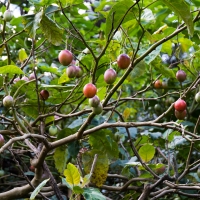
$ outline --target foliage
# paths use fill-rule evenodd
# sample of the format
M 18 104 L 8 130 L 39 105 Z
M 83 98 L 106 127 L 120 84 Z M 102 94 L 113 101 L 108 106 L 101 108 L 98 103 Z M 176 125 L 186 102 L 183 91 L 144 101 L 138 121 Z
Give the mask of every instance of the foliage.
M 199 148 L 200 118 L 200 106 L 198 96 L 200 89 L 200 57 L 199 34 L 200 19 L 199 0 L 161 0 L 157 1 L 149 0 L 84 1 L 78 0 L 17 0 L 15 1 L 1 1 L 0 6 L 1 17 L 0 62 L 0 132 L 2 141 L 0 166 L 2 173 L 0 184 L 0 199 L 22 199 L 26 198 L 37 199 L 43 198 L 64 200 L 68 198 L 72 199 L 103 200 L 107 198 L 114 199 L 172 199 L 180 197 L 182 199 L 194 199 L 199 197 L 198 191 L 200 156 Z M 68 66 L 63 66 L 58 59 L 59 53 L 65 48 L 73 54 L 73 62 Z M 89 97 L 96 95 L 101 101 L 91 107 L 87 97 L 83 93 L 83 87 L 89 83 L 97 88 L 92 92 L 88 90 Z M 183 99 L 187 105 L 186 109 L 180 111 L 188 114 L 185 117 L 176 118 L 174 104 L 179 99 Z M 132 61 L 127 69 L 120 68 L 117 58 L 122 54 Z M 79 69 L 80 74 L 74 73 L 72 77 L 66 73 L 67 68 L 72 65 L 77 66 L 72 69 Z M 185 71 L 184 80 L 178 81 L 176 74 L 180 70 Z M 13 101 L 9 106 L 2 100 L 7 96 L 13 96 Z M 5 21 L 2 14 L 7 10 L 11 10 L 13 14 Z M 49 92 L 49 97 L 41 100 L 40 93 L 43 89 Z M 106 74 L 107 84 L 104 74 L 109 69 L 114 69 L 114 77 L 109 77 L 110 73 Z M 56 128 L 55 134 L 49 134 L 50 127 Z M 156 80 L 160 83 L 159 87 L 155 87 Z M 123 65 L 123 55 L 120 61 Z M 94 112 L 98 107 L 100 111 Z

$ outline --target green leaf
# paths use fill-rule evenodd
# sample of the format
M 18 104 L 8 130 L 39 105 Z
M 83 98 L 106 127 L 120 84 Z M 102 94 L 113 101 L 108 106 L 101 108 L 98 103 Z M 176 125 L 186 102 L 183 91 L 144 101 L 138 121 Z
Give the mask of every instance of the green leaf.
M 130 20 L 133 20 L 134 17 L 136 12 L 138 12 L 137 9 L 134 8 L 130 9 L 132 5 L 133 7 L 134 2 L 130 0 L 122 0 L 115 4 L 110 10 L 107 17 L 106 22 L 106 38 L 109 39 L 109 37 L 113 31 L 117 28 L 120 23 L 124 23 Z M 129 9 L 129 11 L 125 17 L 124 19 L 124 17 L 125 13 L 128 11 Z
M 67 82 L 71 81 L 70 80 L 66 73 L 64 72 L 60 78 L 59 77 L 58 84 L 59 84 Z
M 106 197 L 105 196 L 101 194 L 99 190 L 95 188 L 84 188 L 84 190 L 83 195 L 85 199 L 90 200 L 106 200 Z
M 144 59 L 147 64 L 150 64 L 159 54 L 161 50 L 162 46 L 163 45 L 159 45 L 156 49 L 152 51 L 149 55 L 144 58 L 146 59 Z
M 79 186 L 74 186 L 73 188 L 73 192 L 76 194 L 81 194 L 85 191 Z
M 33 192 L 32 193 L 30 197 L 30 200 L 34 200 L 36 196 L 40 191 L 46 184 L 49 180 L 50 179 L 47 179 L 45 180 L 37 186 Z
M 180 16 L 187 26 L 189 34 L 192 36 L 193 36 L 194 28 L 192 14 L 190 13 L 190 9 L 189 5 L 184 1 L 186 0 L 161 0 L 164 4 L 168 6 L 171 10 L 175 12 L 176 15 Z
M 86 174 L 88 175 L 85 175 L 82 181 L 81 187 L 83 188 L 83 187 L 87 186 L 90 182 L 91 174 Z
M 5 65 L 7 66 L 0 67 L 0 74 L 8 74 L 6 73 L 11 74 L 24 74 L 24 72 L 18 67 L 14 65 Z
M 53 3 L 57 3 L 57 0 L 41 0 L 40 5 L 43 6 L 51 5 Z
M 19 51 L 19 58 L 20 62 L 22 62 L 28 58 L 26 57 L 28 57 L 24 48 L 21 48 Z
M 118 146 L 114 138 L 114 137 L 113 133 L 109 130 L 104 130 L 102 131 L 98 131 L 94 133 L 89 136 L 89 142 L 93 149 L 96 149 L 103 152 L 103 153 L 107 154 L 110 159 L 117 158 L 118 158 L 119 151 Z
M 154 156 L 155 152 L 155 147 L 154 149 L 153 145 L 147 144 L 145 145 L 143 145 L 139 150 L 139 154 L 143 161 L 146 162 L 150 161 Z
M 35 14 L 28 15 L 24 15 L 22 18 L 22 23 L 23 23 L 25 27 L 25 31 L 28 33 L 31 38 L 35 38 L 36 32 L 39 27 L 39 24 L 42 18 L 43 12 L 43 10 L 41 10 L 41 11 Z
M 63 173 L 64 169 L 65 170 L 67 159 L 67 151 L 66 147 L 61 146 L 61 147 L 56 148 L 53 158 L 54 158 L 56 169 L 59 171 L 57 172 Z
M 63 7 L 67 6 L 67 5 L 71 6 L 75 4 L 80 4 L 84 1 L 80 0 L 62 0 L 60 1 Z
M 67 169 L 64 170 L 64 176 L 66 177 L 66 181 L 70 184 L 74 186 L 76 186 L 80 184 L 80 179 L 81 177 L 79 172 L 75 165 L 74 165 L 70 163 L 67 164 Z
M 40 20 L 40 25 L 45 37 L 50 41 L 53 45 L 58 46 L 61 44 L 63 36 L 63 29 L 62 29 L 59 27 L 58 26 L 54 21 L 47 16 L 45 15 L 43 15 L 42 18 L 41 22 Z
M 131 82 L 134 78 L 142 76 L 146 69 L 146 65 L 144 61 L 143 60 L 137 64 L 134 68 L 130 75 L 130 80 Z
M 53 85 L 41 84 L 41 88 L 48 88 L 61 89 L 73 88 L 75 85 L 73 84 L 68 84 L 63 86 L 61 85 Z
M 76 159 L 80 149 L 79 141 L 75 140 L 77 141 L 73 141 L 68 144 L 68 155 L 71 157 Z
M 175 75 L 172 69 L 167 68 L 165 65 L 160 64 L 158 65 L 153 66 L 157 71 L 163 75 L 168 78 L 175 78 Z
M 44 72 L 48 72 L 59 75 L 61 74 L 59 73 L 57 68 L 46 66 L 38 66 L 39 69 Z

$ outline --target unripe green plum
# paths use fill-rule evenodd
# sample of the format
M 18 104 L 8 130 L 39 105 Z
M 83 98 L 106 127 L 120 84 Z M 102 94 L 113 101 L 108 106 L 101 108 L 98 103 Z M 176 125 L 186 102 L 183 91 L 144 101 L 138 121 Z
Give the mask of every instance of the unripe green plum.
M 101 103 L 96 107 L 92 107 L 92 110 L 94 114 L 98 115 L 99 114 L 103 111 L 103 107 Z
M 1 169 L 0 172 L 0 177 L 4 176 L 5 175 L 5 171 Z
M 9 95 L 5 97 L 4 97 L 3 101 L 3 105 L 7 108 L 9 108 L 13 106 L 14 102 L 13 97 Z
M 197 103 L 200 103 L 200 92 L 199 92 L 195 95 L 195 99 Z
M 53 125 L 49 127 L 49 133 L 51 136 L 55 136 L 57 134 L 58 130 L 57 126 Z
M 159 104 L 155 104 L 154 108 L 156 112 L 160 112 L 161 110 L 161 105 Z
M 9 10 L 6 10 L 3 15 L 4 20 L 7 22 L 11 21 L 13 17 L 13 12 Z

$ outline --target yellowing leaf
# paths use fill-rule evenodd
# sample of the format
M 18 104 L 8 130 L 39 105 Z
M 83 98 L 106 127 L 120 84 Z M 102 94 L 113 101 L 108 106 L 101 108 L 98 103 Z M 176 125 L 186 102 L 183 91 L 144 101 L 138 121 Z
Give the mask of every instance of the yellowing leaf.
M 126 119 L 129 117 L 130 113 L 130 108 L 126 108 L 123 113 L 123 117 Z
M 155 148 L 151 145 L 149 144 L 145 144 L 147 145 L 143 145 L 139 150 L 139 154 L 143 161 L 146 162 L 150 161 L 154 156 L 155 152 Z
M 20 62 L 22 62 L 28 58 L 26 57 L 28 57 L 24 48 L 21 48 L 19 51 L 19 58 Z
M 76 186 L 80 184 L 80 179 L 81 177 L 79 172 L 75 165 L 74 165 L 70 163 L 68 163 L 67 168 L 64 172 L 64 176 L 66 177 L 66 181 L 70 184 L 74 186 Z
M 65 71 L 60 78 L 58 80 L 58 84 L 64 83 L 70 81 L 70 80 L 67 75 Z

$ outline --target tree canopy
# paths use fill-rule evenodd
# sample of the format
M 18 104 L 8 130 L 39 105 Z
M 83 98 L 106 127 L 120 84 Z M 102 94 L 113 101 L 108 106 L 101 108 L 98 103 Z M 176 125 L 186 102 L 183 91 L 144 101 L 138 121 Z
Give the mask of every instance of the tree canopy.
M 198 0 L 118 0 L 114 1 L 106 0 L 99 1 L 95 0 L 11 0 L 0 2 L 1 24 L 0 59 L 0 200 L 42 199 L 77 200 L 84 199 L 88 200 L 175 199 L 199 199 L 200 165 L 199 135 L 200 131 L 200 50 L 199 40 L 200 13 Z

